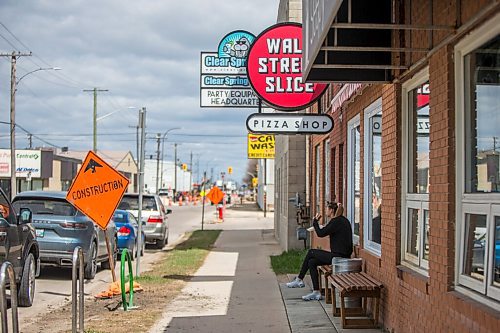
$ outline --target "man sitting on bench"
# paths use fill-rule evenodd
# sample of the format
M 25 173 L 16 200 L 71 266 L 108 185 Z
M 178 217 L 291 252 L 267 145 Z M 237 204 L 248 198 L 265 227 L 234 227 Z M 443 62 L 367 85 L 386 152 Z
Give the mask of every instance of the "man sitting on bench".
M 342 215 L 343 208 L 340 205 L 334 202 L 327 202 L 327 217 L 332 219 L 326 225 L 321 228 L 317 222 L 322 218 L 318 212 L 313 219 L 313 227 L 318 237 L 330 236 L 330 246 L 331 252 L 317 249 L 310 249 L 307 253 L 302 265 L 299 275 L 291 282 L 287 283 L 287 287 L 292 288 L 301 288 L 305 286 L 303 279 L 308 269 L 310 274 L 313 285 L 313 292 L 301 298 L 306 301 L 321 299 L 321 294 L 319 288 L 318 266 L 325 265 L 331 265 L 332 259 L 335 257 L 350 258 L 353 249 L 352 230 L 351 225 L 348 219 Z

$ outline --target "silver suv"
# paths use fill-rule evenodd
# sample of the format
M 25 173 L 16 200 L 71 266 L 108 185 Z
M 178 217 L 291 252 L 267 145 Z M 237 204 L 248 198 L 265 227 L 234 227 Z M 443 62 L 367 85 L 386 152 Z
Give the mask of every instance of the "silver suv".
M 166 209 L 158 195 L 154 194 L 143 194 L 141 219 L 146 223 L 143 230 L 145 234 L 146 242 L 154 242 L 158 249 L 162 249 L 168 242 L 169 228 L 167 215 L 172 213 L 172 210 Z M 120 209 L 126 210 L 133 214 L 138 219 L 139 194 L 125 193 L 118 207 Z

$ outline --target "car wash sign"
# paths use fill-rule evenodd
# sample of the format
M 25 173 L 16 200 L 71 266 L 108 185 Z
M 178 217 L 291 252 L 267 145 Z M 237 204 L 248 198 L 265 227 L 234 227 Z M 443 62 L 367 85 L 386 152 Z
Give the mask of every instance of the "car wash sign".
M 250 48 L 247 65 L 247 72 L 250 83 L 256 93 L 265 103 L 281 111 L 295 111 L 304 109 L 316 101 L 326 89 L 327 85 L 323 84 L 304 82 L 302 78 L 302 25 L 295 23 L 285 23 L 272 26 L 262 32 L 256 39 Z
M 257 96 L 253 91 L 249 83 L 246 71 L 247 57 L 250 46 L 255 39 L 254 35 L 246 31 L 238 30 L 228 34 L 220 41 L 217 52 L 201 52 L 200 99 L 200 107 L 229 107 L 233 108 L 238 107 L 258 107 L 259 101 Z
M 248 134 L 248 151 L 247 149 L 249 159 L 274 159 L 275 155 L 275 139 L 274 135 L 266 135 L 252 134 Z

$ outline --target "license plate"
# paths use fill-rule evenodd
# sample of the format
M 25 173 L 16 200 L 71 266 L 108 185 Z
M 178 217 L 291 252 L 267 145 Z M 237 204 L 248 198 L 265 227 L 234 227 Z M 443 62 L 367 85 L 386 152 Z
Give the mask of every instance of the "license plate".
M 44 231 L 46 230 L 42 229 L 36 229 L 36 237 L 44 237 Z

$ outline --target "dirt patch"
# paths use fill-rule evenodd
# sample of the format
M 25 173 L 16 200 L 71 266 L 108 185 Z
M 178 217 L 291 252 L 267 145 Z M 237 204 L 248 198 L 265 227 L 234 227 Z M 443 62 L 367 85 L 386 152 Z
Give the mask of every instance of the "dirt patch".
M 122 305 L 121 298 L 117 296 L 111 299 L 98 300 L 93 297 L 86 297 L 85 302 L 85 311 L 84 315 L 86 332 L 92 332 L 121 333 L 126 331 L 131 332 L 147 332 L 150 327 L 159 319 L 166 305 L 177 296 L 181 289 L 185 286 L 187 282 L 183 280 L 175 280 L 168 283 L 168 288 L 164 288 L 159 285 L 143 286 L 145 291 L 134 293 L 134 305 L 139 308 L 124 313 Z M 39 317 L 29 326 L 22 330 L 22 332 L 51 332 L 56 333 L 67 332 L 71 332 L 71 321 L 72 315 L 71 302 L 59 308 L 51 311 Z
M 155 269 L 142 274 L 139 282 L 144 290 L 140 292 L 134 293 L 134 305 L 139 308 L 124 312 L 122 307 L 121 296 L 116 296 L 110 299 L 96 299 L 92 296 L 85 297 L 85 333 L 100 333 L 147 332 L 161 316 L 167 304 L 177 296 L 190 279 L 192 275 L 202 264 L 218 235 L 219 231 L 205 231 L 205 234 L 210 233 L 209 237 L 205 237 L 196 231 L 191 238 L 179 245 L 173 250 L 165 253 L 154 265 Z M 44 332 L 59 333 L 71 332 L 72 316 L 71 299 L 63 306 L 38 316 L 31 324 L 23 329 L 22 333 Z

